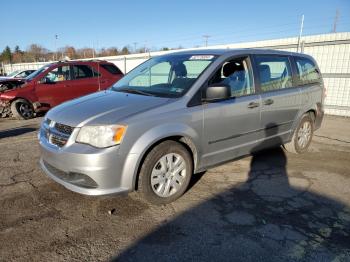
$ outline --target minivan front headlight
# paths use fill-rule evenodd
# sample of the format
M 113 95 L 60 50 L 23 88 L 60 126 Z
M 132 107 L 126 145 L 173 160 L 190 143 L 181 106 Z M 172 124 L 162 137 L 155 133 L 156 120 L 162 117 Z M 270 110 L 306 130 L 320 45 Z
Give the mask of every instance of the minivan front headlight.
M 76 143 L 81 143 L 88 144 L 92 146 L 100 148 L 104 148 L 120 144 L 125 134 L 127 126 L 121 125 L 110 125 L 106 126 L 85 126 L 81 128 L 76 139 Z

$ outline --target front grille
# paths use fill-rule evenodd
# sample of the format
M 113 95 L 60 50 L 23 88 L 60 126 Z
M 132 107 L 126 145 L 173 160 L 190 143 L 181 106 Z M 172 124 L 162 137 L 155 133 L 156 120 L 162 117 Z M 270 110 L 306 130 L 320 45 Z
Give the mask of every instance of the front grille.
M 55 134 L 51 134 L 49 137 L 49 141 L 50 143 L 60 147 L 62 147 L 67 143 L 68 139 L 68 138 L 61 137 Z
M 70 126 L 58 123 L 55 124 L 55 129 L 58 131 L 63 133 L 66 134 L 70 135 L 73 131 L 74 128 Z
M 41 134 L 46 138 L 49 143 L 59 147 L 61 148 L 61 147 L 65 146 L 69 139 L 74 129 L 74 127 L 73 127 L 52 121 L 54 120 L 46 119 L 42 127 Z

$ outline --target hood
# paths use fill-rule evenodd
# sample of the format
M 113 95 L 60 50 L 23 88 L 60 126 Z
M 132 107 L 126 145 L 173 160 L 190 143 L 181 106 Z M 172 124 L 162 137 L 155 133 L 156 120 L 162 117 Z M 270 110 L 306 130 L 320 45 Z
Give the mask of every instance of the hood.
M 86 125 L 103 125 L 116 124 L 128 117 L 164 104 L 168 102 L 170 98 L 166 98 L 147 96 L 111 91 L 102 91 L 64 103 L 50 110 L 47 114 L 47 118 L 60 123 L 74 127 L 80 127 Z
M 24 79 L 14 78 L 2 78 L 4 79 L 0 79 L 0 93 L 2 93 L 6 91 L 8 91 L 19 88 L 20 87 L 24 87 L 22 86 L 25 82 L 25 80 Z
M 6 78 L 8 77 L 1 78 L 0 76 L 0 82 L 6 82 L 10 81 L 19 82 L 25 82 L 25 79 L 23 78 Z

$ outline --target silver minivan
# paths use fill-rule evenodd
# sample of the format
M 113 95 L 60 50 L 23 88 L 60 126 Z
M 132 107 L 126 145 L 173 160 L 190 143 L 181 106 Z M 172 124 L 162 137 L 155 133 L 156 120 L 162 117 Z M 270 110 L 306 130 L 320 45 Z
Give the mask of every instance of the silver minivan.
M 83 97 L 62 104 L 49 111 L 42 122 L 39 137 L 41 148 L 40 165 L 47 175 L 70 190 L 87 195 L 103 195 L 134 191 L 139 191 L 147 201 L 156 204 L 163 204 L 171 202 L 180 197 L 188 187 L 192 174 L 201 172 L 211 167 L 265 148 L 282 145 L 289 151 L 301 154 L 308 149 L 315 129 L 320 127 L 323 115 L 324 85 L 318 66 L 313 58 L 303 54 L 279 51 L 246 49 L 226 50 L 202 50 L 178 52 L 152 58 L 135 68 L 108 90 Z

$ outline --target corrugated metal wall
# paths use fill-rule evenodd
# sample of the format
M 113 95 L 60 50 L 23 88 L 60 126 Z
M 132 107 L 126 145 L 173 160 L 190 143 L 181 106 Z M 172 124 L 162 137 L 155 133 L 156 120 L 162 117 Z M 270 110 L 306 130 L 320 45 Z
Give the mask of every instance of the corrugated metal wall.
M 343 33 L 337 33 L 309 36 L 302 37 L 300 51 L 314 57 L 318 63 L 322 72 L 327 90 L 327 96 L 325 101 L 326 113 L 328 114 L 344 116 L 350 116 L 350 31 Z M 218 48 L 268 48 L 295 52 L 297 49 L 297 37 L 291 38 L 278 39 L 254 42 L 250 42 L 213 46 L 208 46 L 207 49 Z M 123 72 L 127 72 L 146 60 L 151 57 L 163 54 L 170 53 L 176 51 L 165 51 L 161 52 L 153 52 L 141 54 L 136 54 L 123 56 L 101 57 L 97 58 L 110 61 L 117 65 Z M 36 69 L 47 63 L 25 63 L 23 64 L 4 65 L 5 72 L 10 72 L 19 69 Z

